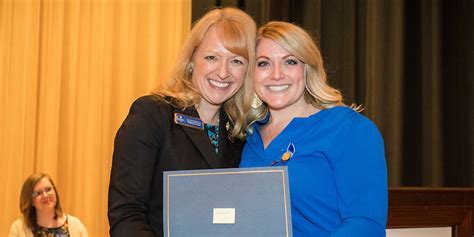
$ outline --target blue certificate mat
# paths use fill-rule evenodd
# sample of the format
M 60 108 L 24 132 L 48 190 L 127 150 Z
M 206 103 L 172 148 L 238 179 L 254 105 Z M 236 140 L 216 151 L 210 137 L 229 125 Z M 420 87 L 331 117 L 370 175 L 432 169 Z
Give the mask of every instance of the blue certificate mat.
M 171 237 L 208 236 L 283 236 L 292 237 L 291 220 L 291 213 L 287 167 L 245 168 L 196 170 L 182 171 L 164 171 L 163 218 L 164 236 Z

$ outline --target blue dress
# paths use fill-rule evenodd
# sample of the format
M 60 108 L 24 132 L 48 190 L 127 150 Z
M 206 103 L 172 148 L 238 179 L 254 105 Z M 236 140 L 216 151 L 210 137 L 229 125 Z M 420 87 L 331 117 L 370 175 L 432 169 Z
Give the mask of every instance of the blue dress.
M 306 118 L 294 118 L 289 124 L 265 149 L 259 131 L 259 126 L 266 121 L 254 125 L 253 133 L 248 136 L 242 155 L 240 167 L 254 167 L 276 165 L 284 165 L 288 166 L 292 215 L 293 233 L 295 237 L 301 236 L 322 237 L 374 237 L 385 236 L 385 232 L 388 204 L 388 198 L 386 166 L 383 140 L 377 128 L 370 120 L 349 108 L 341 106 L 323 110 Z M 291 158 L 286 162 L 281 159 L 286 152 L 290 153 Z

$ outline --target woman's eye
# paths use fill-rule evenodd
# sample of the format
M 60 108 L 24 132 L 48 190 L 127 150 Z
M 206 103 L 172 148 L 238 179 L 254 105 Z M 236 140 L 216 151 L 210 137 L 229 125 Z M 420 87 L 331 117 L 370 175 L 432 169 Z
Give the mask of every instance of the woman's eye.
M 244 65 L 243 64 L 245 63 L 241 60 L 237 59 L 233 59 L 231 62 L 234 64 Z
M 257 67 L 264 67 L 269 65 L 270 64 L 266 61 L 259 61 L 261 62 L 257 62 Z
M 211 55 L 209 56 L 205 56 L 205 59 L 208 61 L 213 61 L 217 60 L 217 57 Z
M 298 63 L 298 61 L 294 59 L 288 59 L 287 61 L 286 59 L 286 64 L 289 65 L 297 65 Z

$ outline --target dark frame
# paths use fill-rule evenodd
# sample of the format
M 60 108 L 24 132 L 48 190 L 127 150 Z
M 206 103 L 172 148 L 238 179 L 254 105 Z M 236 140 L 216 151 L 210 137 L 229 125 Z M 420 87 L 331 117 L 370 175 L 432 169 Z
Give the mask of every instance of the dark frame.
M 389 191 L 389 207 L 387 229 L 406 228 L 441 227 L 452 227 L 452 237 L 472 237 L 474 234 L 474 188 L 391 188 Z

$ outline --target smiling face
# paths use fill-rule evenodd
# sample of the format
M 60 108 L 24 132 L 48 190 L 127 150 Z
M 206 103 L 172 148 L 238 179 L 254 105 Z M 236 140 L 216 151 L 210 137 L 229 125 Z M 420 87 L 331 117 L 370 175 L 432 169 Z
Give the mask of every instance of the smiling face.
M 49 180 L 45 177 L 36 183 L 36 184 L 33 191 L 32 200 L 32 204 L 38 212 L 50 211 L 54 212 L 57 200 L 56 196 L 56 192 L 53 186 Z
M 256 94 L 260 97 L 262 101 L 266 102 L 271 111 L 283 110 L 298 111 L 299 108 L 307 105 L 304 99 L 305 84 L 304 79 L 304 63 L 299 60 L 293 55 L 270 39 L 266 38 L 261 38 L 258 42 L 256 53 L 256 65 L 253 80 Z
M 201 99 L 200 106 L 206 105 L 217 106 L 221 105 L 235 94 L 239 90 L 243 83 L 248 64 L 248 62 L 244 57 L 237 55 L 226 49 L 218 37 L 215 27 L 211 27 L 201 43 L 194 53 L 193 60 L 193 67 L 192 82 L 201 95 Z

